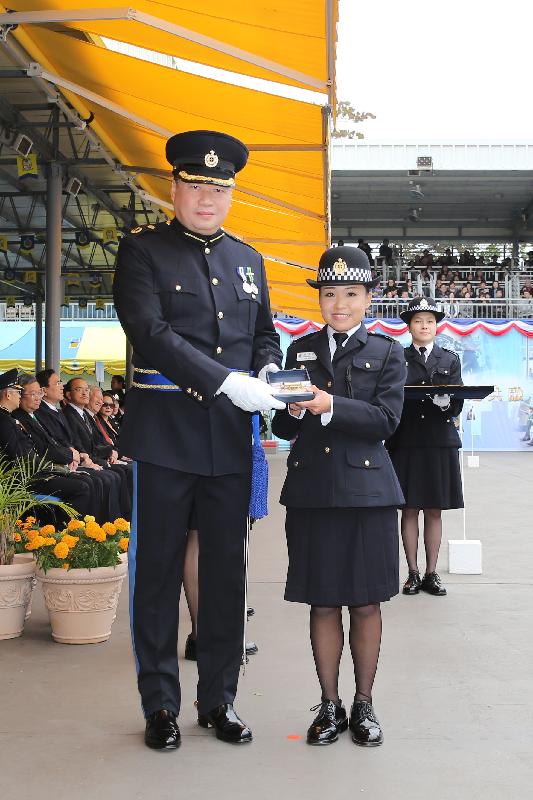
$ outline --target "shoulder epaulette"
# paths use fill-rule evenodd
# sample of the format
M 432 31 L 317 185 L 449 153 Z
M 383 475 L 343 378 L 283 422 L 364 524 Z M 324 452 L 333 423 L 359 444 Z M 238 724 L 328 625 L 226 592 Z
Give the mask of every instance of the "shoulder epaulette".
M 386 334 L 373 331 L 367 331 L 368 335 L 375 336 L 385 339 L 389 341 L 396 342 L 397 340 L 390 336 Z
M 147 224 L 149 225 L 139 226 L 135 227 L 128 232 L 134 235 L 139 235 L 148 233 L 152 232 L 156 230 L 156 225 L 152 224 Z
M 320 330 L 316 331 L 311 331 L 311 332 L 304 335 L 295 340 L 288 346 L 293 347 L 294 347 L 302 342 L 306 341 L 310 338 L 315 336 L 320 333 Z
M 241 238 L 235 234 L 234 233 L 230 233 L 226 230 L 223 227 L 222 229 L 224 232 L 226 237 L 235 241 L 250 248 L 252 250 L 257 253 L 259 252 L 251 245 L 246 242 Z
M 445 347 L 441 347 L 441 349 L 448 353 L 453 354 L 456 358 L 460 360 L 459 357 L 458 353 L 455 351 Z

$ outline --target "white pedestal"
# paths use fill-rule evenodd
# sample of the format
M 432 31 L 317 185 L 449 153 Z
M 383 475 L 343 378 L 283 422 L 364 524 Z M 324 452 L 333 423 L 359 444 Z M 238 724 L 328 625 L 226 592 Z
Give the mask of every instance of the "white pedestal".
M 468 467 L 473 468 L 478 468 L 479 466 L 479 456 L 477 455 L 469 455 L 467 458 L 467 463 Z
M 449 572 L 453 574 L 482 574 L 482 545 L 480 540 L 464 540 L 448 540 L 449 568 Z

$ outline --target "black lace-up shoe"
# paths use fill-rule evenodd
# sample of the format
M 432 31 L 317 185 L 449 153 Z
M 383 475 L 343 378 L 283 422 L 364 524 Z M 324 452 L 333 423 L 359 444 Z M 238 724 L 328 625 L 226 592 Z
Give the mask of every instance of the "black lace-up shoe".
M 409 570 L 408 576 L 405 582 L 402 590 L 403 594 L 410 595 L 414 595 L 419 593 L 421 584 L 421 580 L 419 572 L 416 570 Z
M 443 585 L 442 585 L 440 577 L 436 572 L 433 572 L 425 575 L 421 582 L 420 589 L 434 596 L 444 596 L 448 593 Z
M 198 714 L 198 724 L 202 727 L 206 728 L 211 727 L 215 730 L 216 737 L 221 740 L 229 743 L 236 744 L 248 743 L 252 741 L 252 732 L 244 722 L 239 718 L 234 709 L 232 704 L 223 704 L 204 715 Z
M 339 733 L 346 731 L 348 726 L 348 722 L 345 708 L 341 701 L 337 706 L 333 701 L 325 700 L 310 709 L 312 711 L 319 711 L 308 730 L 307 735 L 307 743 L 311 745 L 328 745 L 337 741 Z
M 170 710 L 162 709 L 148 716 L 146 720 L 145 743 L 149 748 L 160 750 L 170 750 L 177 749 L 181 743 L 180 731 L 176 719 L 176 715 Z
M 352 739 L 354 743 L 363 746 L 380 746 L 383 742 L 383 733 L 371 703 L 365 700 L 354 700 L 350 714 L 349 726 L 352 733 Z

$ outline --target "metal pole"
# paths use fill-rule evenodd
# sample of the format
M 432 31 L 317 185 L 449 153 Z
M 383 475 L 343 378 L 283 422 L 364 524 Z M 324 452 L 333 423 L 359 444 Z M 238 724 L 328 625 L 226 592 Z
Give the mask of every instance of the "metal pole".
M 62 177 L 60 164 L 54 162 L 48 165 L 47 176 L 46 251 L 45 325 L 45 358 L 46 368 L 53 369 L 59 374 L 60 370 L 60 317 L 61 295 L 61 245 L 62 209 L 61 205 L 62 191 Z
M 126 389 L 128 390 L 132 387 L 133 373 L 133 366 L 132 362 L 133 350 L 131 343 L 126 339 L 126 362 L 125 373 Z
M 39 293 L 36 298 L 35 309 L 35 323 L 36 327 L 35 332 L 36 337 L 35 340 L 35 373 L 42 371 L 42 334 L 43 312 L 43 304 L 41 295 Z

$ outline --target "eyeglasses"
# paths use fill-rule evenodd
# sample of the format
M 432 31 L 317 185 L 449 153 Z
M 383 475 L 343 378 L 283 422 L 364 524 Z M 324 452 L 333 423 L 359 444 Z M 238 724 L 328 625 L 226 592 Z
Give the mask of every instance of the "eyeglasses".
M 114 406 L 114 404 L 112 403 L 108 403 L 104 402 L 101 407 L 110 408 L 112 409 Z
M 41 389 L 40 391 L 26 392 L 22 392 L 21 395 L 26 398 L 31 398 L 33 399 L 42 398 L 44 394 L 43 390 Z

